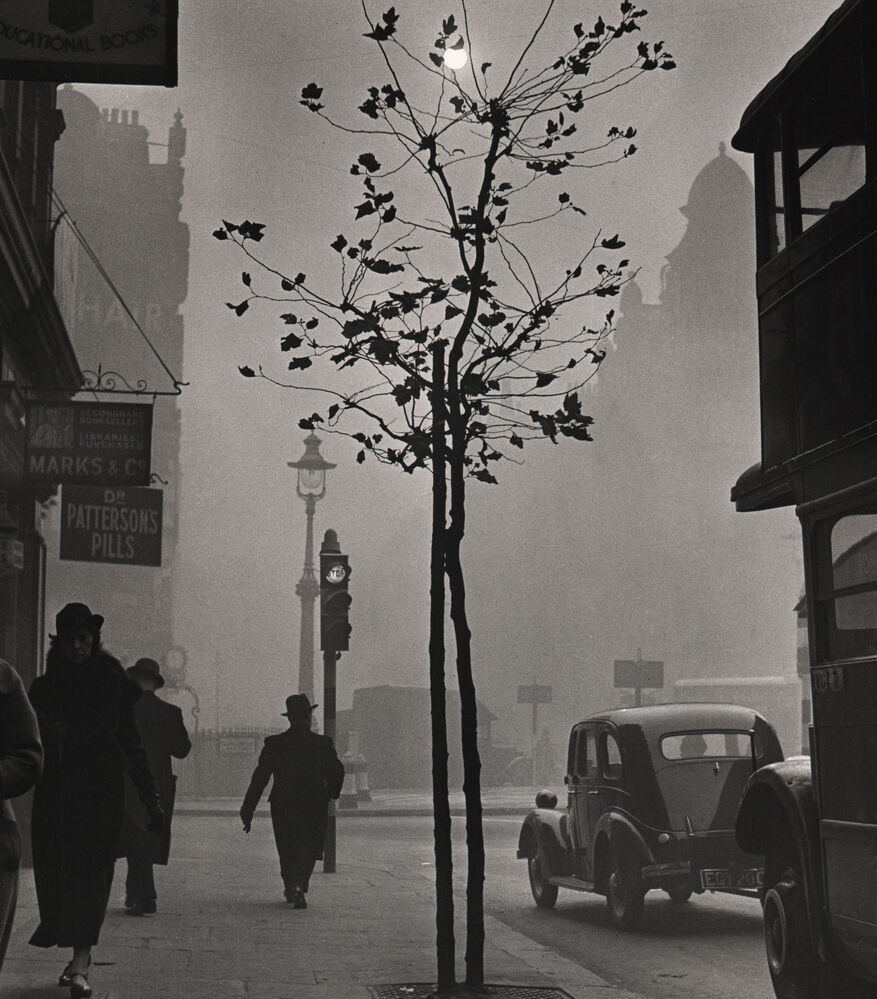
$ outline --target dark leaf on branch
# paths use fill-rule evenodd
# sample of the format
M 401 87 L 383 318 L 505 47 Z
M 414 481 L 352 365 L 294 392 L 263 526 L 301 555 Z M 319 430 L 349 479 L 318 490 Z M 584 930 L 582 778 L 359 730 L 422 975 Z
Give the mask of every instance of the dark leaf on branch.
M 360 450 L 357 454 L 356 459 L 357 463 L 364 463 L 366 456 L 365 450 Z
M 480 68 L 482 75 L 485 75 L 487 69 L 492 65 L 491 61 L 482 63 Z
M 453 13 L 446 19 L 442 21 L 442 28 L 443 34 L 447 37 L 457 31 L 457 26 Z
M 226 303 L 227 307 L 236 313 L 237 316 L 242 316 L 246 312 L 249 307 L 249 302 L 245 300 L 236 305 L 233 303 Z
M 319 100 L 323 92 L 322 88 L 312 82 L 302 89 L 301 94 L 302 99 L 307 100 Z
M 440 285 L 432 290 L 430 298 L 431 304 L 434 304 L 446 298 L 449 292 L 448 288 Z
M 567 193 L 563 192 L 558 195 L 558 201 L 562 204 L 569 202 L 570 197 Z
M 495 220 L 497 226 L 503 225 L 506 219 L 507 215 L 507 209 L 503 209 L 497 213 Z
M 285 278 L 281 280 L 281 287 L 283 291 L 288 292 L 293 290 L 294 284 Z
M 459 96 L 450 97 L 450 102 L 454 108 L 457 114 L 462 114 L 465 107 L 465 101 L 463 97 Z
M 582 38 L 584 34 L 584 30 L 581 23 L 576 23 L 573 28 L 575 34 L 577 38 Z
M 281 339 L 281 349 L 283 352 L 297 349 L 303 344 L 303 339 L 294 333 L 290 332 Z
M 319 319 L 315 317 L 309 320 L 305 325 L 306 330 L 311 330 L 317 327 L 319 323 Z
M 392 205 L 384 211 L 381 218 L 384 223 L 388 223 L 394 220 L 396 216 L 396 207 Z
M 612 237 L 601 241 L 601 246 L 605 249 L 619 249 L 626 245 L 624 241 L 620 240 L 617 234 Z
M 473 477 L 490 484 L 497 484 L 498 480 L 485 468 L 480 468 L 472 472 Z
M 362 262 L 368 268 L 374 272 L 380 274 L 387 274 L 404 271 L 404 264 L 395 264 L 383 258 L 375 259 L 363 258 Z
M 347 244 L 347 240 L 343 235 L 339 234 L 336 239 L 336 240 L 331 243 L 330 247 L 337 252 L 341 252 Z
M 464 42 L 462 37 L 448 47 L 452 50 L 461 50 L 464 46 Z
M 462 293 L 467 293 L 470 289 L 469 279 L 464 275 L 458 275 L 452 280 L 451 284 L 452 288 Z
M 286 324 L 298 324 L 298 317 L 294 314 L 282 314 L 280 318 L 283 319 Z
M 672 59 L 668 59 L 661 62 L 660 67 L 663 70 L 671 70 L 676 68 L 676 63 Z
M 338 412 L 340 408 L 339 404 L 331 404 L 327 412 L 327 416 L 329 420 L 334 419 Z
M 369 117 L 375 120 L 379 119 L 378 105 L 377 101 L 371 97 L 359 106 L 359 110 Z
M 242 282 L 245 286 L 250 287 L 251 285 L 251 276 L 248 272 L 243 272 L 241 278 Z
M 299 358 L 294 358 L 290 361 L 288 366 L 289 370 L 306 369 L 312 365 L 312 360 L 308 357 L 297 357 Z
M 509 439 L 509 443 L 517 448 L 522 449 L 524 445 L 523 441 L 517 434 L 512 434 Z
M 249 378 L 255 377 L 255 373 L 253 369 L 248 366 L 240 366 L 239 371 L 242 376 Z
M 430 60 L 438 67 L 443 66 L 443 60 L 440 56 L 433 52 L 429 53 Z
M 557 376 L 548 372 L 537 372 L 536 387 L 539 388 L 545 387 L 549 385 L 555 380 Z
M 368 172 L 372 173 L 378 171 L 380 168 L 380 164 L 372 153 L 368 152 L 358 156 L 358 163 L 364 167 Z
M 303 284 L 306 280 L 306 274 L 299 272 L 294 279 L 294 284 Z
M 264 224 L 246 221 L 239 226 L 239 231 L 244 239 L 250 239 L 256 242 L 260 241 L 263 237 Z
M 445 320 L 450 320 L 458 316 L 463 314 L 461 309 L 450 303 L 446 305 L 445 316 Z
M 223 229 L 218 229 L 213 231 L 213 236 L 219 240 L 227 240 L 229 237 L 227 232 Z
M 358 219 L 371 214 L 375 213 L 376 209 L 372 201 L 366 201 L 356 206 L 356 214 L 355 218 Z

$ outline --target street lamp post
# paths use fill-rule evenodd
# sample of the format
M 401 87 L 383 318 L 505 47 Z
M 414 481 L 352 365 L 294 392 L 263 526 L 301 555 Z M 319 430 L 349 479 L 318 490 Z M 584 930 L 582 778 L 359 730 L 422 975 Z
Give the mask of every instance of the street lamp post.
M 317 501 L 326 494 L 326 471 L 337 466 L 324 460 L 319 450 L 320 439 L 312 433 L 305 438 L 305 452 L 298 461 L 288 462 L 288 466 L 297 469 L 296 493 L 305 502 L 306 520 L 306 536 L 303 574 L 296 587 L 296 593 L 301 599 L 301 617 L 298 692 L 305 693 L 312 701 L 314 694 L 314 604 L 320 593 L 320 586 L 315 576 L 313 558 L 313 519 Z

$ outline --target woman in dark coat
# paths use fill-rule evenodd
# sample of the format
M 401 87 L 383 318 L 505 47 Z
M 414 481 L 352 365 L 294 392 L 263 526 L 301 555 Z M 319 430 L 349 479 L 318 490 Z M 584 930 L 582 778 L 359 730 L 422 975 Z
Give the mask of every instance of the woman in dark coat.
M 56 616 L 56 636 L 51 636 L 45 674 L 33 680 L 29 696 L 36 711 L 45 753 L 44 775 L 35 788 L 32 816 L 33 863 L 40 922 L 29 943 L 41 947 L 73 947 L 73 956 L 58 983 L 69 986 L 72 999 L 92 996 L 87 976 L 92 946 L 96 944 L 106 911 L 113 876 L 115 848 L 124 813 L 124 774 L 129 771 L 148 811 L 152 831 L 160 831 L 164 816 L 133 717 L 133 705 L 139 693 L 116 659 L 102 649 L 99 636 L 103 618 L 81 603 L 67 604 Z

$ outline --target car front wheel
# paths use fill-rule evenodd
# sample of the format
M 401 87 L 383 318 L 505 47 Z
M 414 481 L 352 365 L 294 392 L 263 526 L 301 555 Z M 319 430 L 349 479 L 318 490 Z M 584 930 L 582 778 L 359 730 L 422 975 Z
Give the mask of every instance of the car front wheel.
M 617 927 L 627 930 L 636 929 L 640 923 L 643 910 L 645 891 L 642 883 L 640 859 L 631 848 L 623 844 L 612 844 L 611 849 L 611 865 L 607 893 L 607 903 L 612 921 Z
M 675 904 L 680 905 L 688 902 L 692 894 L 692 890 L 685 888 L 674 888 L 668 890 L 668 894 L 671 901 Z
M 530 847 L 527 860 L 529 880 L 532 894 L 537 906 L 544 908 L 552 908 L 556 903 L 558 892 L 557 886 L 550 884 L 545 876 L 538 844 L 534 841 Z

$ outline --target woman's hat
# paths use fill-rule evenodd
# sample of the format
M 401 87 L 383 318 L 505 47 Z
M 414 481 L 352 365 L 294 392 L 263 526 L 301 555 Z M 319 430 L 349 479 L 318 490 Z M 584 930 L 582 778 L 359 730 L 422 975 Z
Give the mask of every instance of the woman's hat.
M 281 714 L 287 717 L 305 717 L 319 705 L 310 703 L 306 694 L 294 694 L 286 698 L 286 711 Z
M 56 634 L 60 636 L 73 634 L 83 630 L 94 632 L 99 632 L 105 620 L 101 615 L 93 614 L 85 604 L 79 603 L 68 603 L 55 617 Z
M 150 658 L 145 657 L 137 660 L 134 665 L 128 668 L 126 672 L 133 677 L 141 676 L 151 679 L 155 684 L 157 690 L 164 686 L 165 681 L 160 672 L 160 668 L 158 662 Z

